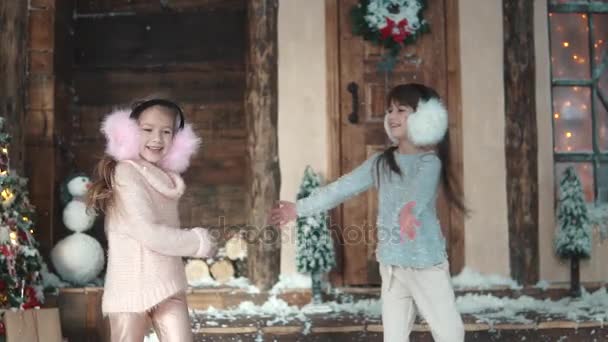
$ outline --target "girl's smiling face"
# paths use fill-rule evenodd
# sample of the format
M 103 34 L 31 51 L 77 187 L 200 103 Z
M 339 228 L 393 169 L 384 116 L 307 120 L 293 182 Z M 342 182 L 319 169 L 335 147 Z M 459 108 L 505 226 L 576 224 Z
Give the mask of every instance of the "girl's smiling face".
M 397 101 L 392 101 L 388 109 L 387 109 L 389 129 L 392 136 L 396 139 L 400 141 L 408 139 L 407 132 L 407 119 L 410 114 L 414 111 L 412 107 L 407 105 L 403 105 L 396 102 Z
M 172 145 L 175 128 L 176 115 L 169 109 L 159 106 L 153 106 L 143 111 L 140 115 L 138 121 L 140 129 L 140 143 L 139 150 L 141 158 L 151 163 L 156 164 L 166 155 Z

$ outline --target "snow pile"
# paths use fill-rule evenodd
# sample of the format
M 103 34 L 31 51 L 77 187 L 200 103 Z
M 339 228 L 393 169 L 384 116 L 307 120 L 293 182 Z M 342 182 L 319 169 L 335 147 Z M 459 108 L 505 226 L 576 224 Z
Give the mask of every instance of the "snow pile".
M 540 289 L 544 291 L 548 289 L 550 287 L 550 283 L 548 281 L 544 280 L 540 280 L 533 286 L 536 288 Z
M 523 296 L 516 299 L 505 297 L 500 298 L 490 295 L 467 294 L 457 298 L 456 303 L 459 311 L 463 314 L 471 314 L 479 320 L 490 324 L 498 322 L 533 323 L 530 319 L 526 318 L 525 314 L 531 312 L 545 315 L 562 317 L 572 321 L 591 320 L 602 322 L 608 322 L 608 294 L 605 287 L 593 293 L 584 292 L 580 299 L 566 298 L 557 301 L 536 299 L 528 296 Z
M 272 296 L 283 292 L 290 289 L 307 289 L 311 288 L 312 281 L 310 276 L 297 273 L 293 274 L 287 275 L 280 275 L 279 280 L 273 287 L 269 292 Z
M 488 275 L 484 275 L 467 267 L 465 267 L 459 275 L 452 277 L 452 283 L 455 289 L 490 289 L 496 287 L 507 287 L 514 290 L 518 290 L 522 289 L 522 286 L 512 279 L 493 274 Z
M 273 319 L 267 322 L 267 325 L 273 325 L 279 323 L 286 323 L 290 320 L 297 319 L 302 321 L 306 321 L 306 317 L 297 306 L 289 306 L 288 303 L 274 296 L 268 299 L 263 305 L 257 305 L 250 301 L 244 301 L 236 308 L 232 309 L 220 310 L 210 307 L 206 310 L 193 310 L 195 315 L 204 315 L 208 319 L 228 319 L 230 320 L 235 319 L 240 316 L 249 317 L 255 316 L 258 317 L 272 317 Z
M 526 296 L 522 296 L 516 299 L 507 297 L 498 297 L 490 295 L 468 294 L 457 297 L 456 304 L 460 313 L 471 315 L 479 321 L 492 325 L 498 323 L 535 323 L 525 315 L 528 314 L 540 315 L 571 320 L 576 322 L 589 320 L 601 322 L 608 322 L 608 293 L 605 287 L 593 293 L 584 292 L 581 298 L 577 299 L 567 298 L 555 301 L 549 299 L 541 300 Z M 256 305 L 249 301 L 241 303 L 238 308 L 226 310 L 219 310 L 212 308 L 205 310 L 193 310 L 193 316 L 203 315 L 207 325 L 211 326 L 214 319 L 226 319 L 231 320 L 240 317 L 253 317 L 270 318 L 266 325 L 285 324 L 296 319 L 305 323 L 311 322 L 305 312 L 296 306 L 290 306 L 284 301 L 276 297 L 271 297 L 267 302 L 261 305 Z M 331 314 L 345 313 L 359 315 L 361 314 L 371 318 L 380 318 L 382 305 L 381 300 L 377 299 L 367 299 L 352 302 L 340 303 L 334 301 L 323 303 L 332 309 Z

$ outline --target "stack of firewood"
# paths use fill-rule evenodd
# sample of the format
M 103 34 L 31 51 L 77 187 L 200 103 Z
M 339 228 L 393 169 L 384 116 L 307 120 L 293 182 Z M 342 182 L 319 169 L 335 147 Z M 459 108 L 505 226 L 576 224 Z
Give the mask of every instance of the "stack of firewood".
M 227 240 L 223 247 L 219 248 L 217 254 L 214 258 L 204 259 L 189 259 L 185 265 L 187 279 L 189 284 L 195 284 L 203 282 L 206 280 L 212 279 L 221 284 L 223 284 L 234 278 L 243 277 L 247 277 L 247 246 L 246 241 L 238 234 Z

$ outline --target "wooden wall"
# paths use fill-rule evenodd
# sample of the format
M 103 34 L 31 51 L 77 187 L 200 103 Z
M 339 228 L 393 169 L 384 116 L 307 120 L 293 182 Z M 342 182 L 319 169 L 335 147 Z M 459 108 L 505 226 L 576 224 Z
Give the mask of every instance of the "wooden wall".
M 103 153 L 104 141 L 99 129 L 103 116 L 116 106 L 128 105 L 133 100 L 155 94 L 168 96 L 182 105 L 188 119 L 203 138 L 203 147 L 184 176 L 188 187 L 180 209 L 183 226 L 198 226 L 239 225 L 245 223 L 246 138 L 244 111 L 246 17 L 245 0 L 186 0 L 166 1 L 120 0 L 77 0 L 74 5 L 71 22 L 57 31 L 63 30 L 62 52 L 66 52 L 61 68 L 62 90 L 58 96 L 63 97 L 66 115 L 64 122 L 69 128 L 61 137 L 63 152 L 71 168 L 92 174 L 95 163 Z M 94 235 L 103 238 L 103 228 L 98 223 Z
M 182 104 L 188 119 L 203 138 L 203 148 L 184 177 L 189 187 L 182 201 L 181 214 L 184 226 L 240 225 L 245 223 L 246 135 L 244 109 L 246 22 L 246 0 L 181 0 L 163 1 L 129 0 L 31 0 L 19 6 L 0 5 L 1 15 L 13 19 L 9 24 L 11 30 L 0 30 L 2 50 L 14 55 L 3 56 L 0 70 L 7 74 L 6 83 L 11 85 L 1 97 L 2 108 L 11 112 L 1 114 L 9 118 L 15 138 L 12 154 L 13 167 L 25 171 L 24 175 L 30 179 L 30 197 L 37 210 L 36 238 L 40 241 L 42 254 L 46 256 L 58 240 L 69 234 L 61 222 L 62 205 L 59 200 L 60 185 L 71 172 L 80 171 L 92 174 L 95 163 L 103 154 L 104 142 L 99 130 L 103 116 L 117 106 L 128 105 L 132 100 L 153 94 L 165 94 Z M 99 221 L 92 234 L 104 242 L 103 222 Z

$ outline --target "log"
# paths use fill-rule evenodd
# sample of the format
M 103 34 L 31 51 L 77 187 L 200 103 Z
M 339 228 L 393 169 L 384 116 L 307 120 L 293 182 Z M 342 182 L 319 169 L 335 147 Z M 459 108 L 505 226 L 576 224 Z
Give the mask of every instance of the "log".
M 280 248 L 281 244 L 280 233 L 277 227 L 268 226 L 266 222 L 267 212 L 279 198 L 280 176 L 278 153 L 277 120 L 278 113 L 277 84 L 277 26 L 278 0 L 249 0 L 247 4 L 248 45 L 246 51 L 245 115 L 248 135 L 247 148 L 250 171 L 248 182 L 248 198 L 246 210 L 249 214 L 248 221 L 248 233 L 252 233 L 252 239 L 248 245 L 249 277 L 253 284 L 262 290 L 269 290 L 278 279 L 280 268 Z
M 227 258 L 234 261 L 239 260 L 245 259 L 247 256 L 247 244 L 245 240 L 239 235 L 235 235 L 235 236 L 231 238 L 226 242 L 225 249 L 225 253 Z
M 210 267 L 210 272 L 212 277 L 218 282 L 222 284 L 227 282 L 234 277 L 235 273 L 235 268 L 231 261 L 226 259 L 222 259 L 214 262 Z
M 504 65 L 505 113 L 505 133 L 506 177 L 511 277 L 522 284 L 535 284 L 539 279 L 539 257 L 538 242 L 539 238 L 538 201 L 537 130 L 535 96 L 534 2 L 526 0 L 503 0 Z
M 186 277 L 189 284 L 195 284 L 203 280 L 210 278 L 210 273 L 209 268 L 206 262 L 202 260 L 198 259 L 191 259 L 186 263 L 185 267 Z

